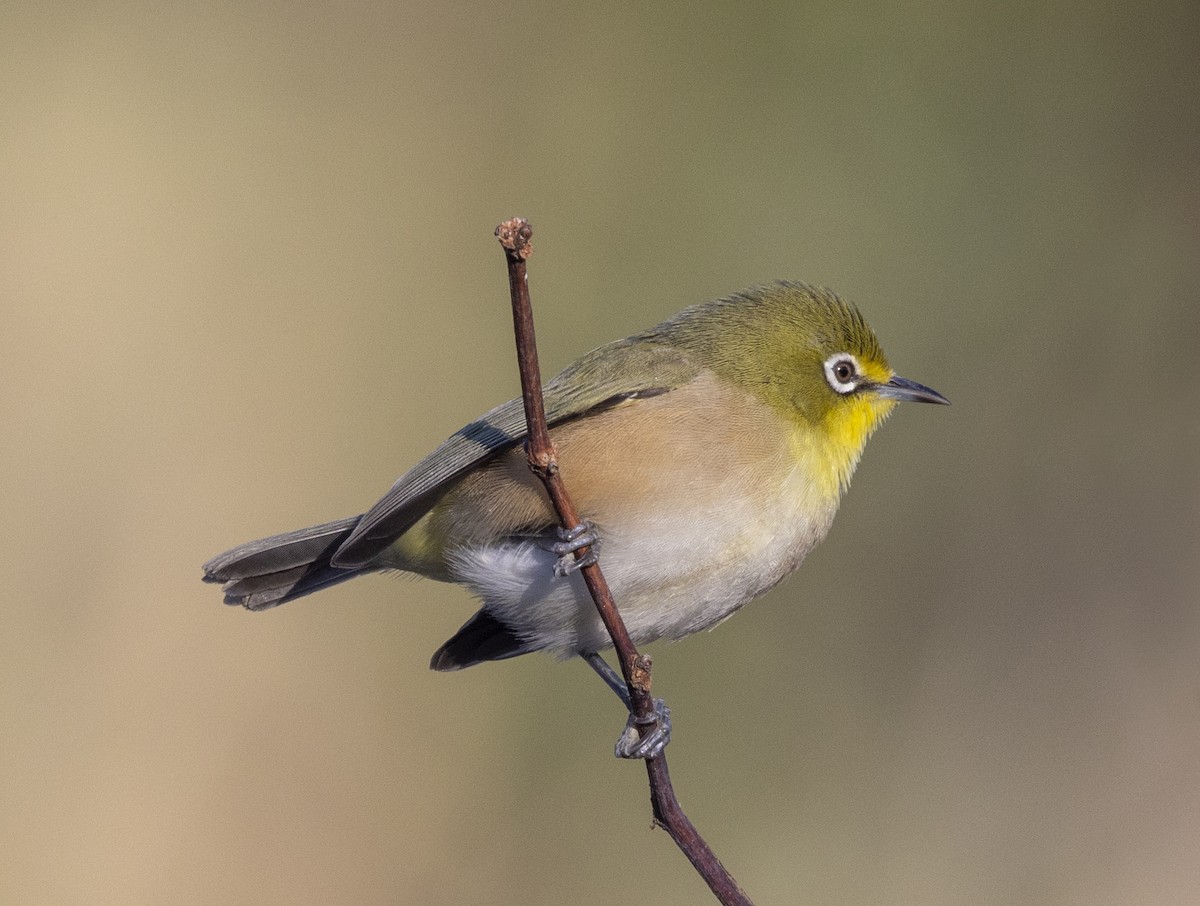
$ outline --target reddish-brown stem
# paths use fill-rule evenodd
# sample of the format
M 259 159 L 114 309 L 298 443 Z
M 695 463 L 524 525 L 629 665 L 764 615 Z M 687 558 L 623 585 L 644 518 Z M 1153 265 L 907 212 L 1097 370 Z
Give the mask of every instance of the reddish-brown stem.
M 495 233 L 506 253 L 519 367 L 528 431 L 526 449 L 530 467 L 542 481 L 563 527 L 571 530 L 583 521 L 568 494 L 558 465 L 557 456 L 545 416 L 527 276 L 526 260 L 532 252 L 532 230 L 527 221 L 517 217 L 498 226 Z M 654 819 L 667 831 L 723 904 L 749 906 L 751 902 L 691 823 L 677 801 L 671 782 L 664 752 L 646 760 Z M 601 618 L 613 642 L 631 698 L 635 718 L 653 727 L 656 716 L 651 692 L 651 659 L 638 653 L 623 622 L 598 562 L 581 568 L 582 575 Z M 588 555 L 588 547 L 575 552 L 577 560 Z

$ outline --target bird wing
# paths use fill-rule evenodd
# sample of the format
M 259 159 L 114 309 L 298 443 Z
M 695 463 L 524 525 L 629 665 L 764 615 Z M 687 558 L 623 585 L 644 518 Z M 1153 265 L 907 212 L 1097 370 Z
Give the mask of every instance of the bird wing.
M 519 397 L 502 404 L 459 430 L 396 481 L 387 494 L 369 509 L 334 555 L 332 565 L 341 568 L 364 566 L 414 525 L 460 477 L 477 465 L 522 441 L 527 433 L 523 402 Z M 643 398 L 664 393 L 691 381 L 701 368 L 676 347 L 663 345 L 641 337 L 633 337 L 600 347 L 575 362 L 545 385 L 543 396 L 549 426 Z

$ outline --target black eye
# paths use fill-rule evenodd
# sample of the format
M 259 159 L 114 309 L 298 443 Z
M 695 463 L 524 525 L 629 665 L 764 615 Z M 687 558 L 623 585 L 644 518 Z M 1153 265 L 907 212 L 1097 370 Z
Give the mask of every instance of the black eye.
M 844 395 L 853 392 L 856 388 L 860 378 L 860 371 L 857 362 L 853 356 L 843 352 L 829 357 L 824 363 L 824 371 L 827 382 L 836 393 Z

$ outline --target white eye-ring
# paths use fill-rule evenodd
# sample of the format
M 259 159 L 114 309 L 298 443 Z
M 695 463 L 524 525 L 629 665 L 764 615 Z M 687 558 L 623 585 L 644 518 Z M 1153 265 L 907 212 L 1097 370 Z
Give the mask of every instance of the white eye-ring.
M 853 392 L 858 385 L 861 375 L 859 364 L 855 357 L 847 353 L 837 353 L 824 361 L 824 371 L 827 381 L 832 389 L 839 394 L 847 394 Z

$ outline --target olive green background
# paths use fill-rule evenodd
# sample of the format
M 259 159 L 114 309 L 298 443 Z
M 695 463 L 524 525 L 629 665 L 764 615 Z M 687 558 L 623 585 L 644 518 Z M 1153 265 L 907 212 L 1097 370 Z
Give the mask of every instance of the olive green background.
M 651 829 L 643 769 L 611 758 L 622 712 L 583 667 L 536 656 L 443 676 L 426 670 L 427 657 L 474 609 L 459 588 L 374 576 L 262 615 L 225 608 L 198 569 L 207 557 L 247 539 L 361 511 L 443 436 L 517 390 L 503 261 L 490 232 L 506 216 L 527 215 L 537 230 L 531 278 L 544 371 L 700 300 L 781 276 L 831 285 L 861 305 L 901 373 L 943 391 L 952 408 L 903 407 L 871 444 L 830 538 L 789 582 L 712 633 L 653 648 L 658 690 L 675 710 L 672 770 L 686 809 L 758 903 L 951 904 L 1193 903 L 1200 884 L 1200 21 L 1194 4 L 960 4 L 916 4 L 247 4 L 6 4 L 0 14 L 0 469 L 4 555 L 0 639 L 0 903 L 705 903 L 709 895 L 665 834 Z

